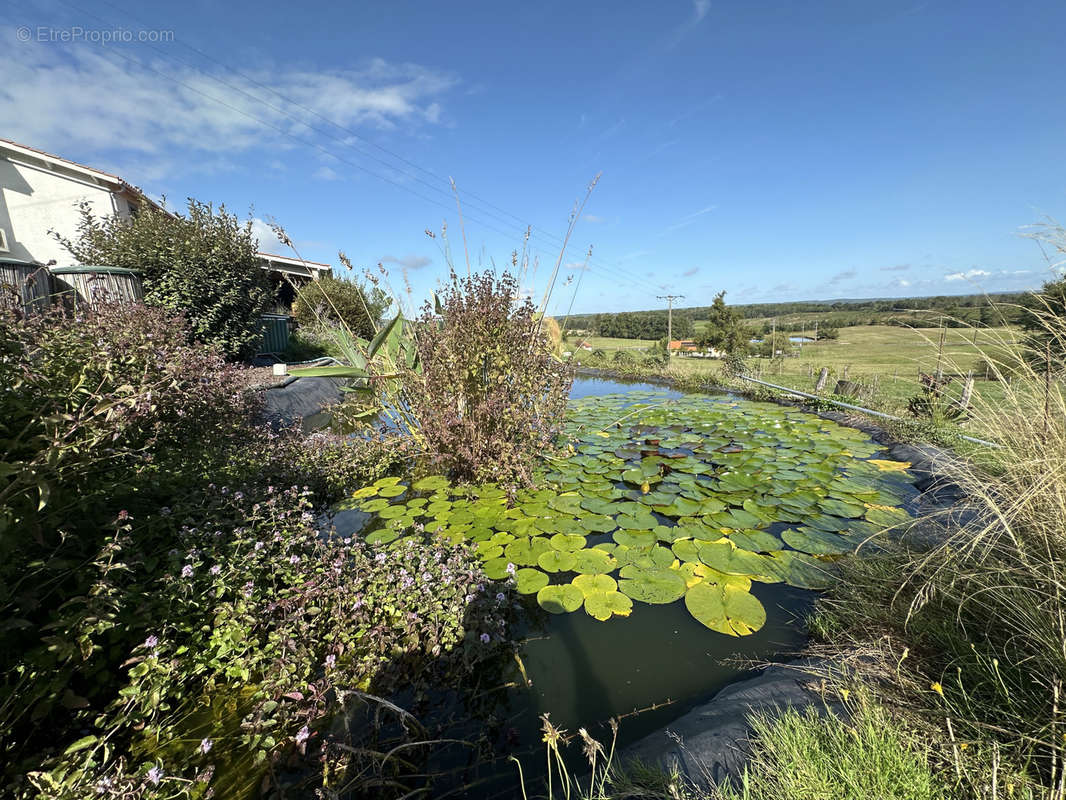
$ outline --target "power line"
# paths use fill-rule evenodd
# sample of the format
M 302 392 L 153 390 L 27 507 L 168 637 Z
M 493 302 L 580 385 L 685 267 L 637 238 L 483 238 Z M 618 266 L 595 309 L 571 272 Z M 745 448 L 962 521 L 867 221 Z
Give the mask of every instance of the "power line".
M 657 299 L 668 301 L 668 342 L 672 342 L 672 306 L 674 301 L 677 300 L 684 299 L 685 295 L 662 295 L 657 297 Z

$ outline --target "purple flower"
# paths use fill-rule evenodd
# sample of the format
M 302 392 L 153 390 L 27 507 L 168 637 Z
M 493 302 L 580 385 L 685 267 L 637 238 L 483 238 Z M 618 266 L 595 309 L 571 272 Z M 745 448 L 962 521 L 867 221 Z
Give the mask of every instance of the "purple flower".
M 260 541 L 257 541 L 254 546 L 254 550 L 257 551 L 261 550 L 265 546 L 264 542 Z
M 165 516 L 170 515 L 171 511 L 170 507 L 163 506 L 160 510 L 161 514 Z
M 252 594 L 254 589 L 254 585 L 252 581 L 247 581 L 243 588 L 243 593 L 244 597 L 249 598 Z
M 506 598 L 505 594 L 501 592 L 496 594 L 496 602 L 501 603 L 505 602 Z
M 211 567 L 209 571 L 212 576 L 216 576 L 221 572 L 221 567 L 216 564 Z
M 194 568 L 190 565 L 186 564 L 183 568 L 181 572 L 181 576 L 187 579 L 192 577 L 194 573 Z
M 301 745 L 307 741 L 310 737 L 310 732 L 308 727 L 306 724 L 296 733 L 295 740 L 298 745 Z
M 386 554 L 383 552 L 379 552 L 375 557 L 376 562 L 380 563 L 384 563 L 386 560 Z
M 506 567 L 506 572 L 510 575 L 514 575 L 517 570 L 515 563 L 508 563 Z
M 487 644 L 491 641 L 491 636 L 487 633 L 482 633 L 479 638 L 482 643 Z
M 470 594 L 467 594 L 465 598 L 465 602 L 469 604 L 473 602 L 474 598 L 474 596 Z
M 292 554 L 289 559 L 290 563 L 295 564 L 299 563 L 300 559 L 300 556 L 296 554 Z
M 244 497 L 244 493 L 239 491 L 234 494 L 234 499 L 239 501 L 243 499 Z
M 159 766 L 154 766 L 147 772 L 146 777 L 150 783 L 154 786 L 158 785 L 163 776 L 163 772 Z
M 336 657 L 334 654 L 330 654 L 326 657 L 324 666 L 328 669 L 334 668 L 336 661 Z
M 128 519 L 129 515 L 127 510 L 123 509 L 118 512 L 118 519 L 123 521 Z
M 158 646 L 159 639 L 154 635 L 149 635 L 146 639 L 143 645 L 145 648 L 151 650 Z
M 204 738 L 201 742 L 199 748 L 202 754 L 207 754 L 212 748 L 213 744 L 212 740 L 208 738 Z

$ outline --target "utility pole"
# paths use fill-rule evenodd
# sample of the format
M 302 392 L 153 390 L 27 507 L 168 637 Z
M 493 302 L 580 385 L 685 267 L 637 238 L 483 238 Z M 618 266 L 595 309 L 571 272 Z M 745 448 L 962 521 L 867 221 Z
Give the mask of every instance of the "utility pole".
M 675 300 L 683 299 L 686 296 L 680 295 L 667 295 L 665 296 L 657 296 L 657 299 L 668 301 L 668 344 L 672 339 L 672 305 Z

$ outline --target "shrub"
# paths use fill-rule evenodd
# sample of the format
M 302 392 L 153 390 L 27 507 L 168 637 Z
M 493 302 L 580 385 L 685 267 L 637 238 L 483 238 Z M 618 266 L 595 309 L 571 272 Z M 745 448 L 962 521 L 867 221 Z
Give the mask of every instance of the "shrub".
M 285 787 L 304 797 L 330 780 L 357 780 L 369 768 L 399 787 L 401 759 L 390 772 L 374 754 L 372 725 L 328 726 L 334 716 L 368 701 L 367 692 L 387 694 L 400 686 L 421 690 L 433 682 L 465 676 L 506 644 L 504 613 L 513 599 L 482 578 L 477 559 L 468 548 L 413 544 L 381 551 L 351 540 L 325 542 L 314 524 L 306 491 L 264 488 L 256 495 L 214 487 L 162 514 L 119 522 L 104 559 L 124 561 L 124 570 L 108 570 L 101 558 L 97 589 L 109 595 L 125 634 L 111 702 L 74 712 L 75 719 L 91 733 L 49 759 L 30 778 L 44 796 L 74 800 L 108 789 L 114 797 L 134 792 L 143 797 L 248 796 L 263 784 L 277 786 L 274 765 L 301 763 L 306 767 L 296 786 Z
M 262 337 L 260 317 L 272 299 L 264 270 L 260 266 L 250 220 L 241 223 L 221 205 L 217 211 L 210 205 L 189 199 L 186 216 L 148 207 L 132 219 L 124 220 L 115 216 L 95 218 L 87 205 L 82 206 L 76 241 L 56 236 L 81 263 L 124 267 L 142 271 L 145 303 L 185 314 L 192 337 L 214 346 L 228 358 L 234 359 L 253 354 Z
M 414 328 L 421 370 L 406 373 L 407 397 L 435 463 L 457 480 L 498 481 L 507 485 L 530 484 L 535 458 L 552 446 L 565 409 L 573 372 L 551 355 L 529 299 L 516 303 L 518 280 L 507 272 L 498 278 L 488 271 L 460 279 L 454 274 L 433 305 L 427 302 Z
M 366 339 L 372 338 L 383 314 L 392 302 L 385 293 L 376 287 L 368 287 L 326 275 L 299 288 L 293 306 L 293 316 L 301 326 L 311 326 L 329 324 L 343 324 L 353 335 Z

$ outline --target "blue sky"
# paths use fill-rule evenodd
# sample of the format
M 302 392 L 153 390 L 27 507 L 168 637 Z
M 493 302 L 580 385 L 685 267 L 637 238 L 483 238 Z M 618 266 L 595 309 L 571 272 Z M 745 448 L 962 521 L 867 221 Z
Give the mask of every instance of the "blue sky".
M 529 223 L 538 269 L 523 280 L 539 296 L 558 254 L 568 215 L 592 178 L 602 173 L 568 248 L 551 311 L 574 312 L 658 307 L 657 294 L 684 294 L 682 305 L 704 305 L 722 288 L 731 302 L 967 293 L 1032 288 L 1051 276 L 1040 249 L 1018 233 L 1046 216 L 1066 218 L 1066 106 L 1056 96 L 1063 77 L 1059 34 L 1066 26 L 1066 4 L 1059 2 L 678 2 L 376 3 L 131 2 L 127 0 L 28 0 L 9 12 L 0 36 L 6 57 L 0 61 L 0 135 L 117 173 L 173 204 L 188 195 L 282 222 L 305 258 L 334 263 L 341 249 L 360 267 L 385 262 L 398 289 L 406 275 L 419 302 L 447 270 L 437 234 L 446 220 L 453 254 L 465 272 L 458 217 L 446 178 L 454 177 L 463 200 L 471 261 L 505 267 Z M 580 269 L 589 245 L 594 260 Z

